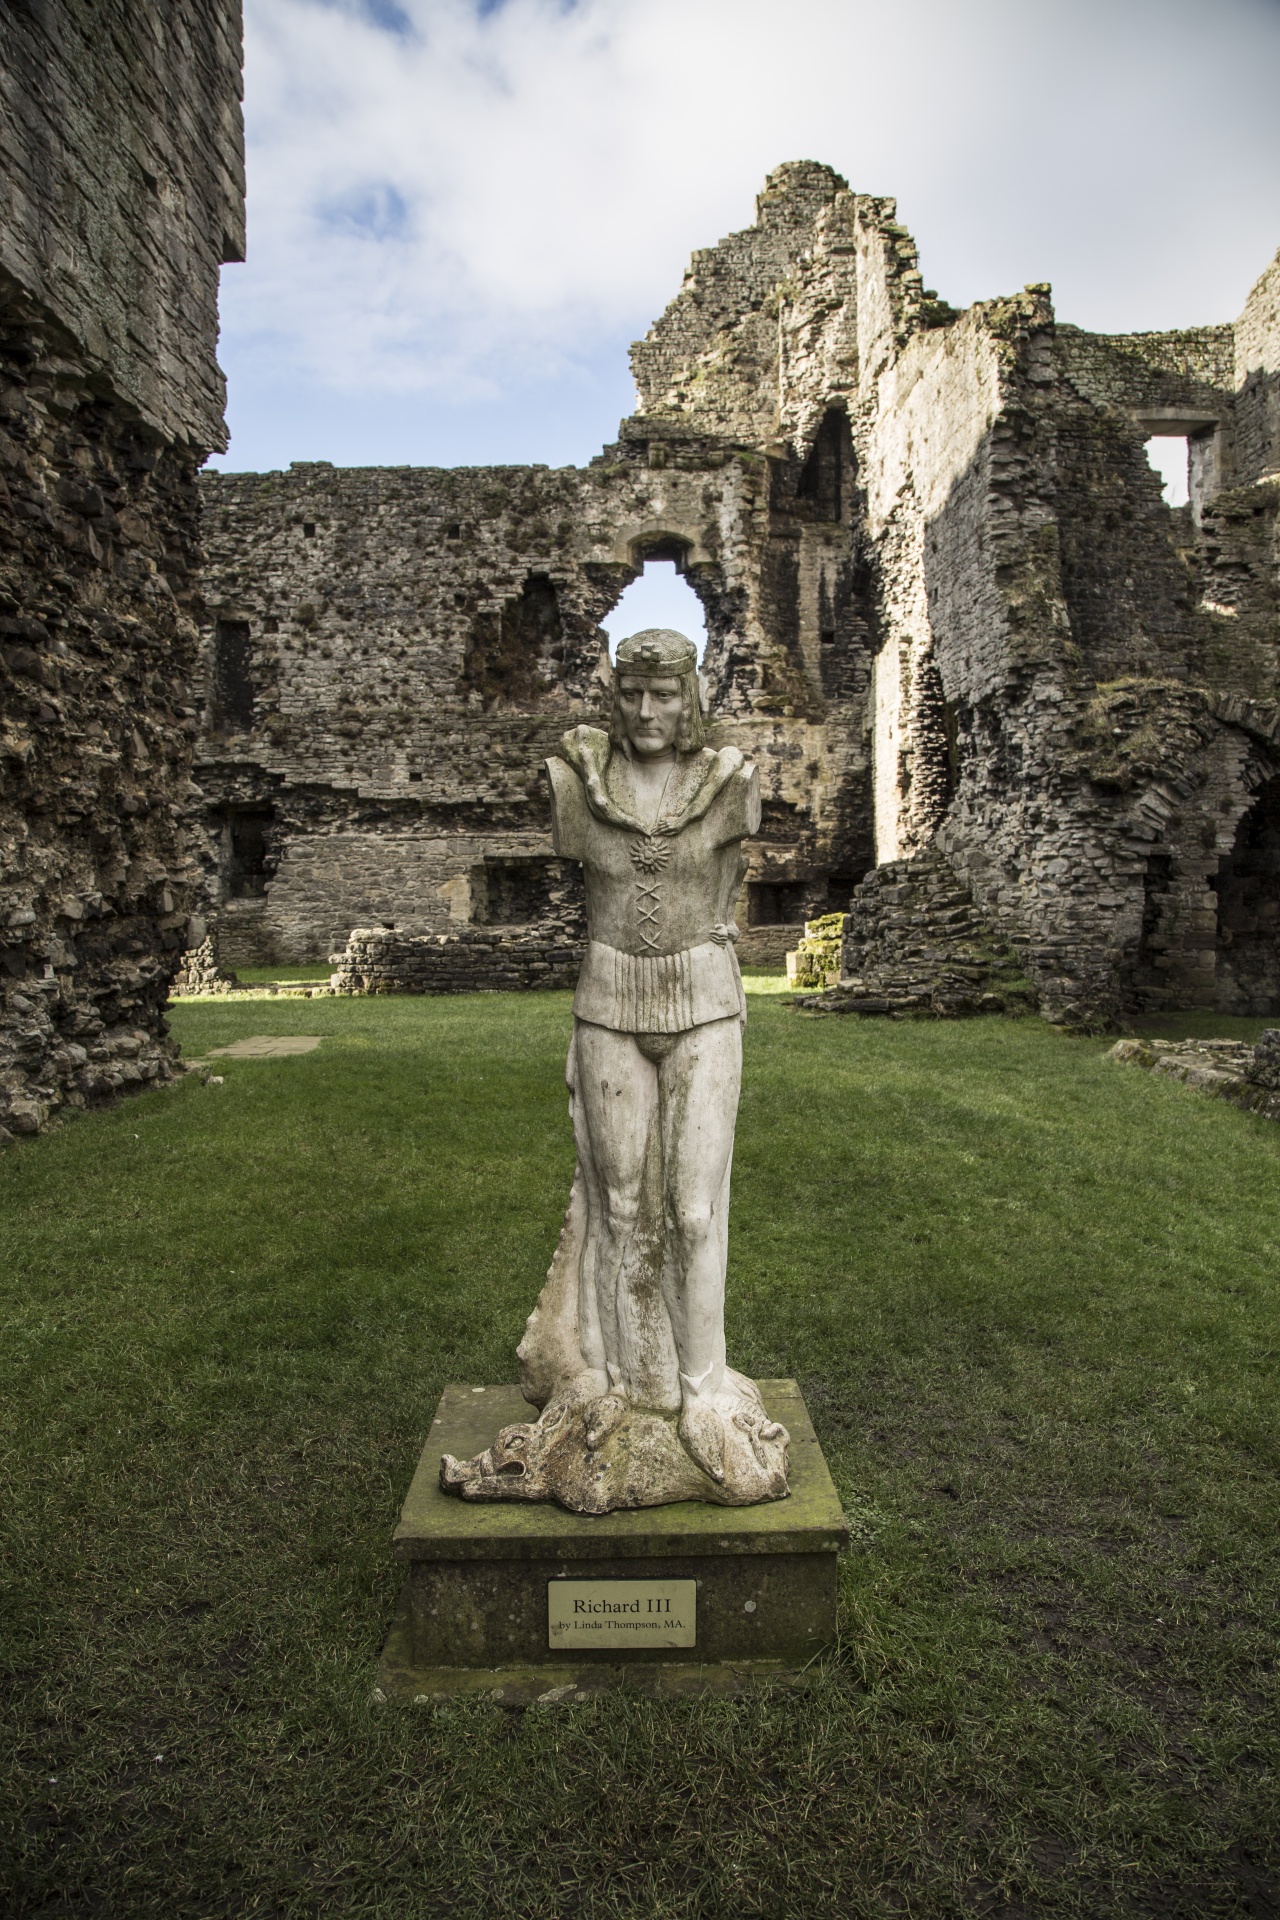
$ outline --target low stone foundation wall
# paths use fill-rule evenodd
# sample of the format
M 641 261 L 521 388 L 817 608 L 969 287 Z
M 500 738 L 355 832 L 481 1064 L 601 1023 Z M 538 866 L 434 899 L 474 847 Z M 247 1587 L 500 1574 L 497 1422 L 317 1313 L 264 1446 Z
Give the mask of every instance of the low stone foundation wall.
M 1159 1075 L 1175 1078 L 1197 1090 L 1222 1099 L 1266 1119 L 1280 1122 L 1280 1029 L 1266 1029 L 1257 1045 L 1229 1040 L 1204 1039 L 1176 1042 L 1157 1039 L 1123 1039 L 1112 1048 L 1108 1057 L 1123 1064 L 1132 1064 Z
M 795 948 L 804 931 L 803 925 L 779 924 L 741 928 L 736 948 L 739 965 L 744 969 L 754 971 L 783 973 L 788 952 Z
M 445 934 L 358 928 L 350 934 L 345 952 L 333 957 L 336 969 L 331 982 L 334 992 L 356 994 L 441 994 L 574 988 L 586 947 L 577 931 L 546 923 L 535 927 L 469 927 Z

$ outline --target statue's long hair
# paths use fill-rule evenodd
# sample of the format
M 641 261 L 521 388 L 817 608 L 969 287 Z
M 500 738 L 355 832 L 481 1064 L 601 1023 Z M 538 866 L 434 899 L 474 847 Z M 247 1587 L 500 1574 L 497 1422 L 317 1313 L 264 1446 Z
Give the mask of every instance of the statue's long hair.
M 698 751 L 704 747 L 704 730 L 697 671 L 679 672 L 668 669 L 649 675 L 641 675 L 632 667 L 623 668 L 629 678 L 677 679 L 681 692 L 681 716 L 674 743 L 676 752 L 682 754 Z M 611 745 L 630 756 L 631 749 L 617 695 L 619 672 L 614 670 L 611 714 L 608 732 Z

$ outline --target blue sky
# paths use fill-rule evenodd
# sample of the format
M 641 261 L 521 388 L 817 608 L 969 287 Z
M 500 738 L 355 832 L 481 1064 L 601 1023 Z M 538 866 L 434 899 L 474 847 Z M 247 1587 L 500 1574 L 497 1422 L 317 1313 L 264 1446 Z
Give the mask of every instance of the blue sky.
M 1280 0 L 728 0 L 246 0 L 249 261 L 224 269 L 220 358 L 229 375 L 230 470 L 325 458 L 341 464 L 581 463 L 596 453 L 634 403 L 625 350 L 676 293 L 689 252 L 749 222 L 763 176 L 785 158 L 826 160 L 862 190 L 898 195 L 900 215 L 919 240 L 926 282 L 957 304 L 1049 279 L 1060 317 L 1106 331 L 1231 319 L 1280 242 Z

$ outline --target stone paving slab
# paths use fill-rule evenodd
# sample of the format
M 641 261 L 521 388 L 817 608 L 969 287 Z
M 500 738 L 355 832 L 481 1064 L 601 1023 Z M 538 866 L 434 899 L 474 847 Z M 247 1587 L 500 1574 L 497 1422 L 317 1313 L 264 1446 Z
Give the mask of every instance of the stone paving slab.
M 320 1036 L 289 1035 L 284 1036 L 257 1035 L 244 1038 L 226 1046 L 210 1049 L 208 1057 L 223 1056 L 234 1058 L 263 1058 L 305 1054 L 315 1050 L 320 1044 Z

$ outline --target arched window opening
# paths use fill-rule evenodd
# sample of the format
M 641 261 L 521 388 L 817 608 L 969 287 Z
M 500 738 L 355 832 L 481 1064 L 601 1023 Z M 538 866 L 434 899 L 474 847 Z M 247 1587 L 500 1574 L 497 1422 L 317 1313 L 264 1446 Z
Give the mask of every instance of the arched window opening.
M 1280 1011 L 1280 777 L 1267 782 L 1240 823 L 1232 852 L 1220 861 L 1216 885 L 1218 899 L 1216 973 L 1218 1007 L 1221 1011 L 1261 1017 Z
M 701 661 L 707 638 L 703 608 L 695 593 L 676 569 L 674 561 L 666 559 L 650 559 L 645 562 L 641 575 L 626 588 L 616 606 L 601 623 L 608 636 L 611 656 L 615 655 L 618 642 L 636 632 L 649 628 L 666 628 L 681 632 L 694 642 Z
M 1188 437 L 1184 435 L 1159 435 L 1148 438 L 1146 445 L 1147 458 L 1151 466 L 1162 479 L 1164 501 L 1172 508 L 1184 507 L 1189 501 Z

